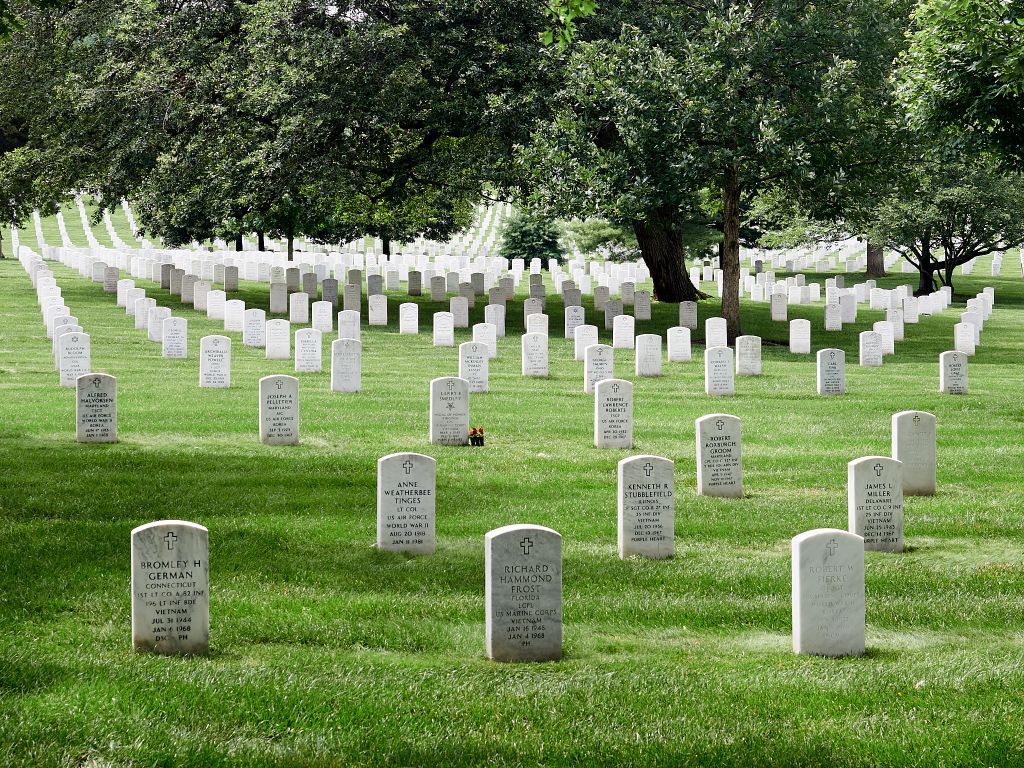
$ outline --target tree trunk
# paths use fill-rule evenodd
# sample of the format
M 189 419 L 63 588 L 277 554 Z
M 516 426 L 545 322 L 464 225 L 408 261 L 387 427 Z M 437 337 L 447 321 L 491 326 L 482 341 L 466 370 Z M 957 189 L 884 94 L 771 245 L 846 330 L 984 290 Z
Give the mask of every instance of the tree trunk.
M 723 282 L 721 316 L 727 321 L 727 338 L 731 345 L 741 333 L 739 295 L 740 249 L 740 191 L 738 168 L 734 163 L 726 167 L 723 188 L 723 223 L 722 274 Z
M 240 252 L 244 250 L 243 234 L 240 230 L 236 237 L 235 244 L 235 248 L 236 252 Z
M 869 277 L 886 277 L 884 261 L 884 250 L 882 246 L 872 245 L 869 241 L 867 244 L 867 260 L 866 275 Z
M 384 255 L 390 257 L 391 253 L 391 239 L 387 236 L 381 236 L 382 244 L 382 251 Z
M 287 260 L 290 262 L 294 260 L 294 222 L 288 222 L 286 233 L 287 237 Z
M 950 264 L 950 260 L 947 259 L 945 268 L 944 269 L 944 282 L 953 292 L 953 275 L 956 264 Z
M 265 236 L 263 231 L 257 231 L 257 245 L 258 251 L 262 252 L 266 250 L 265 245 Z
M 695 301 L 704 297 L 693 284 L 686 271 L 682 240 L 678 232 L 661 222 L 661 217 L 652 214 L 651 221 L 634 221 L 633 227 L 643 259 L 651 274 L 654 285 L 654 296 L 658 301 L 676 303 L 683 301 Z

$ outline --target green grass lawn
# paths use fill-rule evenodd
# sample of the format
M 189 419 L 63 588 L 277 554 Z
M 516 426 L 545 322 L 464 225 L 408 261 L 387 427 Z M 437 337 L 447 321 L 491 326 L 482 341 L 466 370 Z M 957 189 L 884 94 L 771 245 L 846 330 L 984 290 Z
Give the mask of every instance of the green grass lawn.
M 328 374 L 301 374 L 302 446 L 270 448 L 257 442 L 257 380 L 292 368 L 234 342 L 231 390 L 198 389 L 198 339 L 222 328 L 143 280 L 147 293 L 189 319 L 190 360 L 166 361 L 101 287 L 54 263 L 66 301 L 92 336 L 93 368 L 118 376 L 120 444 L 108 446 L 75 443 L 73 390 L 61 389 L 30 282 L 16 261 L 0 261 L 0 766 L 75 766 L 468 764 L 519 765 L 1018 765 L 1024 762 L 1024 502 L 1020 491 L 1024 455 L 1024 288 L 1013 253 L 1001 278 L 989 278 L 987 262 L 958 283 L 954 307 L 913 327 L 881 370 L 857 367 L 857 334 L 883 315 L 861 308 L 857 326 L 825 338 L 821 305 L 790 308 L 790 316 L 813 319 L 813 347 L 838 346 L 847 350 L 847 396 L 817 398 L 813 357 L 788 354 L 786 326 L 768 321 L 768 304 L 744 305 L 744 331 L 765 338 L 763 377 L 737 379 L 736 397 L 705 397 L 700 347 L 691 364 L 666 364 L 663 378 L 635 381 L 635 451 L 593 449 L 592 398 L 582 393 L 582 368 L 561 336 L 561 304 L 551 299 L 550 380 L 520 377 L 521 295 L 508 309 L 508 332 L 490 369 L 490 393 L 471 396 L 471 423 L 487 429 L 486 448 L 442 448 L 427 443 L 429 380 L 457 373 L 457 350 L 430 346 L 430 314 L 442 307 L 422 300 L 420 337 L 398 335 L 396 295 L 387 329 L 363 329 L 363 392 L 332 395 Z M 814 527 L 846 527 L 846 463 L 863 455 L 888 453 L 890 414 L 914 407 L 938 415 L 939 495 L 906 500 L 906 553 L 867 553 L 867 655 L 853 659 L 798 658 L 790 650 L 790 537 Z M 548 525 L 564 535 L 565 661 L 504 666 L 484 658 L 483 535 L 511 522 Z M 188 519 L 210 528 L 212 654 L 185 659 L 140 655 L 130 650 L 129 531 L 139 524 L 166 518 Z M 375 462 L 382 455 L 407 449 L 437 457 L 437 550 L 431 558 L 375 552 Z M 617 559 L 615 464 L 633 453 L 657 453 L 676 461 L 676 557 L 668 562 Z M 695 495 L 694 418 L 721 410 L 742 418 L 745 499 L 728 501 Z M 986 285 L 995 285 L 997 305 L 970 366 L 970 395 L 938 395 L 938 353 L 950 348 L 962 302 Z M 676 322 L 676 307 L 655 305 L 653 321 L 637 323 L 637 332 L 661 333 Z M 267 286 L 243 282 L 238 298 L 267 309 Z M 633 353 L 616 351 L 617 374 L 632 379 Z M 82 224 L 73 208 L 65 214 L 70 236 L 78 243 Z M 718 308 L 710 301 L 700 308 L 700 324 Z M 893 275 L 882 286 L 913 281 L 913 275 Z M 51 219 L 46 224 L 49 244 L 60 243 Z M 121 211 L 114 224 L 131 243 Z M 37 247 L 30 227 L 21 242 Z M 470 319 L 482 322 L 483 301 Z

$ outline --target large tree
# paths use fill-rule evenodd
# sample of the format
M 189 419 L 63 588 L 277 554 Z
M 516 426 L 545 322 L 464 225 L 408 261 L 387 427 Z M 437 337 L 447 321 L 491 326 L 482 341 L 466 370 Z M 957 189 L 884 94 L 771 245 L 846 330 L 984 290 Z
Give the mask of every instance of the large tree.
M 722 308 L 732 339 L 740 332 L 738 291 L 740 234 L 745 203 L 763 189 L 777 186 L 820 207 L 833 204 L 860 169 L 880 162 L 891 90 L 888 79 L 906 22 L 905 3 L 867 0 L 812 4 L 800 0 L 726 1 L 608 0 L 596 16 L 580 22 L 566 68 L 566 84 L 553 95 L 555 116 L 538 135 L 526 160 L 543 168 L 538 200 L 634 223 L 639 239 L 662 244 L 644 251 L 661 299 L 674 301 L 694 293 L 685 281 L 675 228 L 695 210 L 699 192 L 709 190 L 719 199 L 722 213 L 724 290 Z
M 947 153 L 921 157 L 917 163 L 907 166 L 900 184 L 875 208 L 870 236 L 899 253 L 920 272 L 918 295 L 930 294 L 943 284 L 953 287 L 954 270 L 978 257 L 1024 243 L 1024 175 L 1001 170 L 992 158 L 973 152 L 951 156 Z
M 923 129 L 935 132 L 954 127 L 974 142 L 982 140 L 999 150 L 1003 157 L 1018 163 L 1024 159 L 1024 95 L 1024 10 L 1019 2 L 940 0 L 922 0 L 914 14 L 911 44 L 901 61 L 902 96 Z
M 55 36 L 71 42 L 64 78 L 46 93 L 47 104 L 34 121 L 27 144 L 63 153 L 64 161 L 50 172 L 64 189 L 86 188 L 108 207 L 124 197 L 136 201 L 147 229 L 173 243 L 256 230 L 292 239 L 295 234 L 333 242 L 364 234 L 407 240 L 419 234 L 444 238 L 463 228 L 487 183 L 507 177 L 512 143 L 523 140 L 542 72 L 536 63 L 549 20 L 543 3 L 393 0 L 330 3 L 301 0 L 225 0 L 197 3 L 98 0 L 73 6 Z

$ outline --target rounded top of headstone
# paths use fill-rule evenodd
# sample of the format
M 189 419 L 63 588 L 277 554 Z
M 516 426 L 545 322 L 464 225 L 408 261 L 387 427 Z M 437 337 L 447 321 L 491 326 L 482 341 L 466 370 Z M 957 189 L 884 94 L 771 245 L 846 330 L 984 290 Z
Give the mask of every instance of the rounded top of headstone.
M 891 422 L 895 425 L 897 421 L 910 420 L 915 424 L 928 423 L 934 423 L 936 420 L 936 416 L 929 412 L 918 410 L 906 410 L 893 414 Z
M 881 471 L 902 466 L 902 462 L 887 456 L 865 456 L 848 462 L 848 468 L 856 470 L 869 464 L 873 465 L 882 465 Z
M 610 378 L 612 379 L 605 379 L 595 384 L 595 393 L 601 392 L 602 393 L 606 390 L 616 393 L 622 392 L 627 393 L 632 393 L 633 384 L 629 380 Z M 606 345 L 591 345 L 594 346 L 608 346 Z
M 133 536 L 151 529 L 170 526 L 193 530 L 197 532 L 208 533 L 208 529 L 201 525 L 190 521 L 176 520 L 163 520 L 155 521 L 138 526 L 131 530 L 131 535 Z
M 670 459 L 655 455 L 644 454 L 625 458 L 619 461 L 617 465 L 621 468 L 629 466 L 635 463 L 644 463 L 668 465 L 674 467 L 674 462 Z
M 556 531 L 548 527 L 538 525 L 526 524 L 512 524 L 493 529 L 485 534 L 485 541 L 494 539 L 505 536 L 526 533 L 540 534 L 555 537 L 560 540 L 562 536 Z
M 738 416 L 722 413 L 715 413 L 700 417 L 695 420 L 695 428 L 699 431 L 704 427 L 718 431 L 724 430 L 727 426 L 740 425 L 741 420 Z
M 804 545 L 810 542 L 812 545 L 816 539 L 821 539 L 826 542 L 835 539 L 837 543 L 844 541 L 852 543 L 858 543 L 863 547 L 863 538 L 855 533 L 839 529 L 831 528 L 819 528 L 803 532 L 793 537 L 791 541 L 794 547 Z

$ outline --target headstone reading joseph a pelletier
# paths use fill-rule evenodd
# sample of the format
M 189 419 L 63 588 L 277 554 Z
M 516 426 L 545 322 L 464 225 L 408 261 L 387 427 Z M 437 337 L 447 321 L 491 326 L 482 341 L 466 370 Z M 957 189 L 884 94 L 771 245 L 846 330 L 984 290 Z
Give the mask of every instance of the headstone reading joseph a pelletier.
M 562 537 L 551 528 L 529 525 L 510 525 L 490 531 L 485 536 L 485 603 L 487 656 L 493 660 L 507 662 L 559 660 L 562 656 Z
M 865 550 L 902 552 L 904 548 L 904 522 L 902 476 L 902 463 L 889 457 L 867 456 L 848 463 L 848 526 L 850 531 L 863 538 Z
M 259 379 L 259 435 L 261 443 L 268 445 L 297 445 L 299 441 L 299 382 L 296 377 L 285 375 L 271 375 Z
M 800 534 L 792 539 L 792 615 L 793 649 L 796 654 L 830 656 L 860 656 L 865 650 L 865 609 L 864 542 L 860 536 L 836 529 L 815 529 Z
M 134 649 L 166 655 L 200 655 L 209 652 L 209 584 L 208 529 L 191 521 L 163 520 L 136 527 L 131 533 L 132 640 Z
M 117 443 L 116 377 L 100 373 L 88 373 L 77 378 L 76 419 L 76 434 L 78 443 Z
M 892 457 L 902 463 L 903 491 L 904 495 L 934 495 L 936 491 L 936 418 L 933 414 L 923 411 L 910 410 L 897 413 L 892 416 Z
M 697 491 L 701 495 L 732 498 L 738 498 L 743 496 L 741 444 L 741 423 L 738 417 L 726 414 L 711 414 L 695 420 L 696 448 Z
M 674 549 L 675 498 L 674 493 L 674 463 L 666 458 L 649 455 L 642 455 L 621 460 L 618 465 L 618 552 L 621 559 L 634 555 L 657 559 L 673 557 Z
M 464 379 L 456 377 L 441 377 L 430 381 L 429 424 L 429 440 L 430 444 L 451 445 L 466 445 L 469 441 L 469 383 Z
M 632 448 L 633 440 L 633 384 L 625 380 L 611 378 L 597 382 L 594 386 L 594 443 L 596 448 Z
M 434 458 L 417 453 L 397 453 L 380 458 L 377 465 L 377 548 L 388 551 L 422 554 L 432 554 L 436 547 L 435 526 L 436 462 Z

